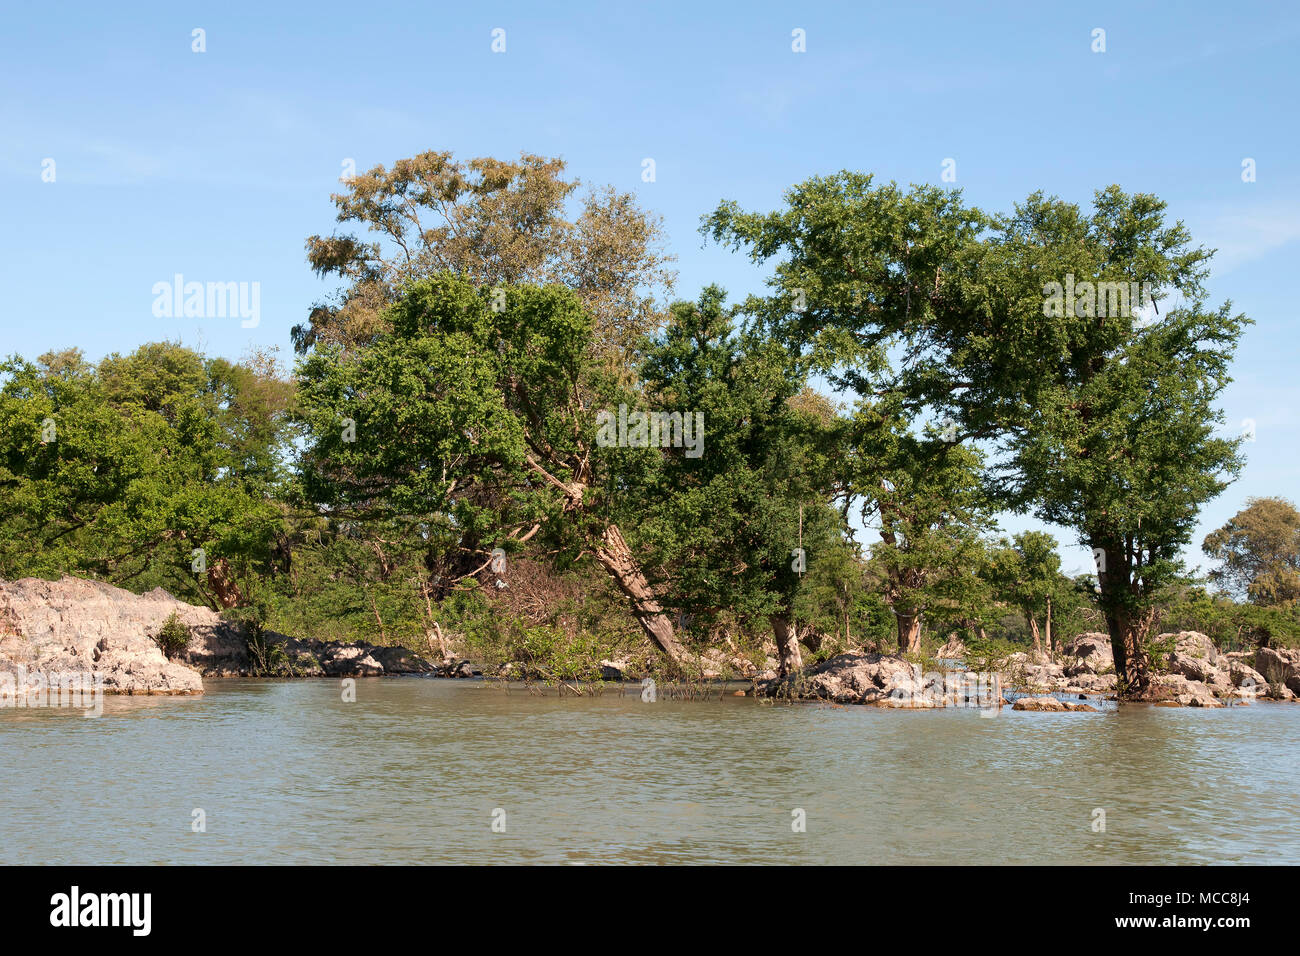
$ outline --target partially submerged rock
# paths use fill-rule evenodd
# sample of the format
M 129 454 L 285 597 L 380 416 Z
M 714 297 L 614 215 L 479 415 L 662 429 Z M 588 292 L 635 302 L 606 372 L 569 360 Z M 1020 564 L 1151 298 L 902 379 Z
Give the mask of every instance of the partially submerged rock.
M 819 699 L 845 704 L 858 704 L 905 709 L 934 709 L 948 707 L 998 707 L 1002 704 L 1000 682 L 997 677 L 965 671 L 922 672 L 920 666 L 898 656 L 877 654 L 845 653 L 831 658 L 816 666 L 778 680 L 771 680 L 758 686 L 759 694 L 770 697 L 798 699 Z
M 831 658 L 814 667 L 760 686 L 759 690 L 764 696 L 803 699 L 822 699 L 839 703 L 870 704 L 888 703 L 892 695 L 920 695 L 922 676 L 920 667 L 899 657 L 874 654 L 846 653 Z
M 1050 696 L 1040 696 L 1038 697 L 1022 697 L 1014 701 L 1012 709 L 1016 711 L 1063 712 L 1083 712 L 1098 713 L 1097 709 L 1090 705 L 1071 701 L 1066 701 Z
M 1200 681 L 1190 680 L 1182 674 L 1165 674 L 1153 676 L 1153 702 L 1169 705 L 1215 708 L 1223 706 L 1206 684 Z

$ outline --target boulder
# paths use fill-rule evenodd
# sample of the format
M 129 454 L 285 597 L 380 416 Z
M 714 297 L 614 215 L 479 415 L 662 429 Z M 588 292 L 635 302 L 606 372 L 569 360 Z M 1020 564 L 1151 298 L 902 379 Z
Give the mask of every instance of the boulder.
M 937 660 L 953 660 L 957 661 L 964 660 L 967 653 L 967 649 L 963 642 L 954 634 L 948 640 L 944 645 L 937 650 L 934 655 Z
M 1255 653 L 1254 668 L 1272 688 L 1275 696 L 1282 696 L 1277 692 L 1280 687 L 1289 691 L 1291 696 L 1300 694 L 1300 649 L 1261 647 Z
M 837 703 L 894 706 L 906 702 L 924 701 L 921 667 L 900 657 L 875 654 L 845 653 L 831 658 L 814 667 L 778 680 L 769 681 L 759 686 L 759 693 L 769 697 L 830 700 Z
M 187 607 L 163 592 L 138 595 L 104 583 L 65 576 L 57 582 L 28 577 L 17 581 L 0 581 L 0 671 L 10 675 L 42 673 L 48 681 L 52 675 L 87 674 L 101 680 L 104 693 L 177 695 L 202 694 L 202 680 L 198 671 L 178 660 L 168 660 L 153 638 L 171 613 Z
M 1192 631 L 1173 633 L 1164 633 L 1157 636 L 1156 641 L 1163 642 L 1170 638 L 1174 638 L 1174 653 L 1203 660 L 1209 667 L 1218 667 L 1221 655 L 1209 637 L 1203 633 Z
M 1083 633 L 1061 648 L 1061 653 L 1067 659 L 1063 669 L 1066 676 L 1072 677 L 1082 674 L 1100 674 L 1114 671 L 1114 657 L 1109 635 L 1097 632 Z
M 1012 709 L 1016 711 L 1063 712 L 1085 712 L 1098 713 L 1097 709 L 1087 704 L 1083 704 L 1071 701 L 1064 701 L 1054 697 L 1046 696 L 1038 697 L 1021 697 L 1013 703 Z
M 1191 680 L 1204 683 L 1218 693 L 1229 693 L 1234 686 L 1228 670 L 1216 667 L 1208 657 L 1196 656 L 1176 650 L 1171 652 L 1166 662 L 1168 670 L 1174 674 L 1179 674 Z
M 1228 672 L 1231 683 L 1234 687 L 1245 690 L 1255 695 L 1264 697 L 1271 696 L 1271 686 L 1259 672 L 1240 659 L 1234 658 L 1228 658 Z
M 1224 706 L 1205 683 L 1192 680 L 1181 674 L 1154 675 L 1153 682 L 1157 701 L 1165 705 L 1215 708 Z

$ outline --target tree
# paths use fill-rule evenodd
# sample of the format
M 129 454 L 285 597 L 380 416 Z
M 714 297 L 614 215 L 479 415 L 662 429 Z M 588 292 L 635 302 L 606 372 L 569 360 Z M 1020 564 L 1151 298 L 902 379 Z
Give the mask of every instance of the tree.
M 1002 541 L 993 554 L 990 575 L 1003 599 L 1020 610 L 1026 619 L 1036 651 L 1044 650 L 1043 633 L 1038 622 L 1040 618 L 1044 621 L 1047 653 L 1052 651 L 1052 619 L 1053 601 L 1061 592 L 1066 581 L 1060 571 L 1060 560 L 1056 550 L 1057 543 L 1054 537 L 1045 532 L 1029 531 L 1018 534 L 1010 541 Z
M 1153 693 L 1144 641 L 1154 619 L 1153 600 L 1173 575 L 1201 504 L 1218 494 L 1240 467 L 1236 440 L 1212 434 L 1222 415 L 1216 408 L 1236 342 L 1248 320 L 1224 307 L 1207 311 L 1202 286 L 1211 252 L 1194 247 L 1183 224 L 1165 224 L 1165 205 L 1152 195 L 1126 195 L 1115 186 L 1097 193 L 1091 216 L 1072 204 L 1034 194 L 1009 217 L 992 217 L 963 206 L 959 194 L 924 188 L 873 187 L 869 176 L 845 173 L 811 180 L 787 193 L 788 209 L 767 215 L 748 214 L 725 202 L 703 226 L 713 237 L 746 247 L 757 261 L 784 254 L 771 281 L 777 292 L 766 300 L 768 322 L 862 395 L 894 395 L 909 416 L 928 412 L 947 424 L 954 442 L 983 441 L 993 446 L 991 489 L 1004 504 L 1074 530 L 1098 557 L 1101 597 L 1124 695 L 1138 699 Z M 1153 305 L 1179 294 L 1187 301 L 1150 326 L 1129 292 L 1146 289 Z
M 670 289 L 674 278 L 659 219 L 642 212 L 631 195 L 608 188 L 589 191 L 574 210 L 571 197 L 580 183 L 564 178 L 564 160 L 523 154 L 516 163 L 484 157 L 458 163 L 449 152 L 427 152 L 395 162 L 390 170 L 381 165 L 345 181 L 344 192 L 333 195 L 338 221 L 362 227 L 377 239 L 354 234 L 307 238 L 308 261 L 319 276 L 339 278 L 346 283 L 333 300 L 314 305 L 307 325 L 295 326 L 292 335 L 300 353 L 320 343 L 347 347 L 367 342 L 389 329 L 384 309 L 398 299 L 407 284 L 445 271 L 458 273 L 477 286 L 559 283 L 573 289 L 595 320 L 595 339 L 612 364 L 625 363 L 640 336 L 656 328 L 663 316 L 658 296 Z
M 695 616 L 709 616 L 724 610 L 745 622 L 761 622 L 772 630 L 782 677 L 802 667 L 795 603 L 805 572 L 842 539 L 842 522 L 830 503 L 830 464 L 837 422 L 805 389 L 803 371 L 785 348 L 750 329 L 733 329 L 737 310 L 725 308 L 723 291 L 711 285 L 695 303 L 675 303 L 666 335 L 649 346 L 642 372 L 645 401 L 653 408 L 695 418 L 706 430 L 708 444 L 697 458 L 667 448 L 649 486 L 639 493 L 648 504 L 638 532 L 654 556 L 655 577 L 674 606 Z
M 979 478 L 979 459 L 970 450 L 904 432 L 893 436 L 888 449 L 881 454 L 865 456 L 865 469 L 855 487 L 865 522 L 876 521 L 881 540 L 871 548 L 871 564 L 882 577 L 883 595 L 896 620 L 899 653 L 920 653 L 923 621 L 929 613 L 971 606 L 971 591 L 979 587 L 978 573 L 983 549 L 980 533 L 989 525 Z
M 1187 544 L 1201 505 L 1216 496 L 1239 469 L 1238 440 L 1213 434 L 1223 414 L 1215 407 L 1246 317 L 1203 307 L 1202 286 L 1210 253 L 1193 247 L 1182 223 L 1166 224 L 1163 203 L 1150 195 L 1126 195 L 1113 186 L 1097 194 L 1091 216 L 1069 203 L 1036 195 L 1005 220 L 964 278 L 967 307 L 937 327 L 931 341 L 942 341 L 956 381 L 966 384 L 938 400 L 946 414 L 974 429 L 994 425 L 1003 454 L 997 481 L 1011 505 L 1032 510 L 1041 519 L 1074 529 L 1097 557 L 1100 607 L 1106 618 L 1123 695 L 1135 700 L 1155 696 L 1146 644 L 1155 620 L 1157 595 L 1180 573 L 1180 549 Z M 1051 288 L 1073 277 L 1155 289 L 1154 303 L 1176 292 L 1189 301 L 1147 326 L 1136 308 L 1097 310 L 1083 296 L 1067 309 L 1052 309 Z
M 32 364 L 15 356 L 0 368 L 0 575 L 86 573 L 121 585 L 145 588 L 159 585 L 215 606 L 229 606 L 240 599 L 239 578 L 246 584 L 269 566 L 272 542 L 282 522 L 281 510 L 268 498 L 280 479 L 278 462 L 287 423 L 288 386 L 271 372 L 218 359 L 213 361 L 173 343 L 154 343 L 126 355 L 110 355 L 96 369 L 74 351 L 48 353 Z
M 1204 540 L 1203 549 L 1208 556 L 1223 563 L 1211 575 L 1212 580 L 1233 593 L 1260 605 L 1271 606 L 1294 604 L 1300 597 L 1300 513 L 1290 501 L 1279 497 L 1247 498 L 1246 506 L 1221 527 L 1208 535 Z
M 427 547 L 425 586 L 440 593 L 488 567 L 497 548 L 509 554 L 537 536 L 559 555 L 591 553 L 625 596 L 646 635 L 672 662 L 685 659 L 671 624 L 616 519 L 636 514 L 638 504 L 624 493 L 630 477 L 611 468 L 614 458 L 599 452 L 598 412 L 627 402 L 631 394 L 598 361 L 593 350 L 594 322 L 575 292 L 561 286 L 475 286 L 465 278 L 447 273 L 414 283 L 386 315 L 392 330 L 357 348 L 319 347 L 299 365 L 300 408 L 309 437 L 302 461 L 304 494 L 338 521 L 390 529 Z M 659 449 L 634 449 L 622 469 L 653 468 Z

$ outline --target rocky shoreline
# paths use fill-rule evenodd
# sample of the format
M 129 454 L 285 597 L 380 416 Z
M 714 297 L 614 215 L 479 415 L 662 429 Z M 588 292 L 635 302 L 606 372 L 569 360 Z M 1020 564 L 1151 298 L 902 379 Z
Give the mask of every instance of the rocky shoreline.
M 66 576 L 56 582 L 33 578 L 0 582 L 0 675 L 94 674 L 101 678 L 105 694 L 189 695 L 203 693 L 203 678 L 263 676 L 269 658 L 284 676 L 316 677 L 377 676 L 392 674 L 422 674 L 445 670 L 401 647 L 298 639 L 268 631 L 255 636 L 246 625 L 226 620 L 212 610 L 187 604 L 160 588 L 140 595 L 100 582 Z M 154 639 L 172 615 L 189 630 L 189 644 L 169 659 Z
M 953 643 L 940 650 L 941 667 L 931 670 L 896 655 L 845 653 L 785 678 L 759 683 L 759 693 L 772 698 L 819 699 L 837 703 L 913 709 L 959 706 L 997 707 L 1008 703 L 1018 710 L 1055 711 L 1094 711 L 1094 707 L 1073 704 L 1061 698 L 1113 698 L 1118 688 L 1109 636 L 1089 632 L 1064 645 L 1058 656 L 1020 652 L 998 662 L 994 672 L 980 673 L 965 665 L 966 649 Z M 1206 634 L 1189 631 L 1158 635 L 1157 642 L 1173 646 L 1166 658 L 1157 662 L 1160 673 L 1155 676 L 1157 705 L 1214 708 L 1266 699 L 1294 702 L 1300 694 L 1300 650 L 1262 647 L 1253 652 L 1220 653 Z
M 65 576 L 57 582 L 34 578 L 0 582 L 0 679 L 35 673 L 95 674 L 107 694 L 202 694 L 204 679 L 258 676 L 355 677 L 411 674 L 464 677 L 476 674 L 469 662 L 450 658 L 437 664 L 403 647 L 294 638 L 231 621 L 209 609 L 184 603 L 160 588 L 140 595 L 104 583 Z M 1106 634 L 1088 633 L 1064 645 L 1055 656 L 1020 652 L 996 663 L 996 670 L 981 673 L 965 663 L 966 651 L 958 642 L 943 647 L 934 670 L 895 655 L 844 653 L 785 678 L 752 674 L 758 696 L 914 709 L 961 706 L 996 707 L 1011 704 L 1016 710 L 1083 711 L 1094 709 L 1062 698 L 1113 698 L 1117 688 L 1111 646 Z M 1191 631 L 1159 636 L 1172 649 L 1159 664 L 1158 693 L 1165 705 L 1215 707 L 1261 699 L 1291 701 L 1300 696 L 1300 650 L 1263 647 L 1251 652 L 1220 653 L 1206 635 Z M 172 615 L 188 630 L 189 642 L 168 658 L 155 639 Z M 616 662 L 607 662 L 606 680 L 633 678 Z

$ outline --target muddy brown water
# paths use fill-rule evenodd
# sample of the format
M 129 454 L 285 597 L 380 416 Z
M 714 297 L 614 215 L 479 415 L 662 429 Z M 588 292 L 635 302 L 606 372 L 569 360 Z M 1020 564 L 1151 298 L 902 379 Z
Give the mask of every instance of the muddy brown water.
M 1020 713 L 1005 707 L 991 720 L 975 710 L 900 711 L 807 704 L 770 704 L 744 697 L 642 702 L 639 688 L 607 690 L 599 697 L 542 696 L 485 682 L 403 678 L 358 680 L 356 702 L 343 701 L 339 681 L 210 681 L 199 698 L 108 698 L 97 720 L 69 710 L 0 710 L 0 861 L 76 864 L 231 863 L 1018 863 L 1079 864 L 1300 863 L 1300 705 L 1262 703 L 1222 710 L 1133 707 L 1095 714 Z

